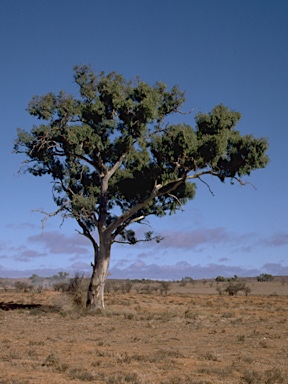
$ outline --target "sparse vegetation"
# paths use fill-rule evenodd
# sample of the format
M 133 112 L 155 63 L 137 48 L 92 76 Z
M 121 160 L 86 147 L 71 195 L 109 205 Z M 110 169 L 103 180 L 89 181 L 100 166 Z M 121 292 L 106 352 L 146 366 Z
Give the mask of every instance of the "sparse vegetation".
M 215 280 L 218 282 L 224 282 L 225 280 L 226 279 L 222 276 L 217 276 Z
M 133 286 L 133 282 L 132 284 L 131 280 L 127 279 L 129 280 L 125 280 L 121 285 L 122 294 L 123 293 L 129 293 L 131 290 Z
M 14 286 L 17 291 L 28 292 L 32 290 L 33 288 L 34 287 L 30 284 L 26 282 L 18 281 L 17 280 L 14 284 Z
M 90 381 L 90 382 L 95 380 L 95 375 L 94 375 L 90 372 L 89 371 L 82 368 L 74 368 L 70 370 L 68 374 L 69 374 L 69 378 L 73 380 L 76 379 L 80 380 L 81 381 Z
M 287 364 L 288 354 L 285 335 L 287 331 L 287 310 L 288 284 L 282 285 L 282 278 L 275 278 L 272 284 L 268 282 L 257 283 L 257 279 L 219 282 L 216 288 L 215 279 L 207 279 L 207 285 L 202 284 L 202 279 L 194 287 L 190 284 L 179 285 L 179 281 L 169 283 L 168 295 L 160 291 L 161 282 L 149 280 L 107 280 L 118 288 L 107 295 L 107 308 L 92 312 L 84 309 L 84 304 L 73 306 L 74 294 L 82 291 L 85 300 L 85 287 L 82 274 L 77 274 L 73 277 L 65 277 L 68 285 L 64 292 L 46 288 L 40 295 L 35 291 L 17 291 L 10 282 L 11 290 L 0 290 L 0 359 L 1 363 L 0 384 L 27 384 L 41 384 L 46 382 L 61 383 L 72 382 L 163 384 L 218 384 L 222 383 L 241 384 L 287 384 L 288 371 Z M 224 290 L 230 285 L 243 289 L 236 295 Z M 244 288 L 252 287 L 251 295 L 246 296 Z M 219 288 L 224 291 L 221 296 L 216 293 Z M 67 294 L 73 299 L 67 302 Z M 275 291 L 277 295 L 271 296 Z
M 243 383 L 252 384 L 274 384 L 287 383 L 286 378 L 283 374 L 279 368 L 274 367 L 274 368 L 266 370 L 263 372 L 259 372 L 254 370 L 246 371 L 245 372 L 242 377 Z
M 251 289 L 248 287 L 247 287 L 245 282 L 233 283 L 235 282 L 229 282 L 223 291 L 228 293 L 228 295 L 232 296 L 237 295 L 240 291 L 244 292 L 246 296 L 250 293 Z
M 259 274 L 261 275 L 257 276 L 257 281 L 262 282 L 268 282 L 273 281 L 274 278 L 273 275 L 265 273 L 262 273 L 264 274 Z
M 191 277 L 187 276 L 183 278 L 182 278 L 179 284 L 180 286 L 184 286 L 188 283 L 192 284 L 193 285 L 195 284 L 195 280 Z
M 222 295 L 223 291 L 223 288 L 221 286 L 217 286 L 216 289 L 216 291 L 220 294 L 218 295 Z
M 68 288 L 69 284 L 68 281 L 60 281 L 62 282 L 57 282 L 52 285 L 54 286 L 52 286 L 54 290 L 60 292 L 58 291 L 65 292 L 69 289 Z
M 159 289 L 161 294 L 163 294 L 167 295 L 169 290 L 171 289 L 171 282 L 167 281 L 161 281 L 160 283 L 160 287 Z
M 222 276 L 217 276 L 215 280 L 217 281 L 215 282 L 223 282 L 228 281 L 228 282 L 232 281 L 236 281 L 238 278 L 237 274 L 236 276 L 235 274 L 234 277 L 230 278 L 225 278 Z
M 76 272 L 73 278 L 68 279 L 68 274 L 64 275 L 64 278 L 62 274 L 61 274 L 59 279 L 56 277 L 57 282 L 55 282 L 52 286 L 55 292 L 61 292 L 69 294 L 72 298 L 73 303 L 78 306 L 84 306 L 85 297 L 84 299 L 85 292 L 84 279 L 84 274 L 83 274 Z

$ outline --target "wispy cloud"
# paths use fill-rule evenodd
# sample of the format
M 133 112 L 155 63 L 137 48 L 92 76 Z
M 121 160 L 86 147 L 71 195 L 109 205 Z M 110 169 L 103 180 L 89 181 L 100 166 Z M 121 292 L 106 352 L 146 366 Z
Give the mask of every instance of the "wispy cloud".
M 15 230 L 28 229 L 34 230 L 39 228 L 39 225 L 37 228 L 34 224 L 27 222 L 23 222 L 25 223 L 18 223 L 20 224 L 14 223 L 9 223 L 6 225 L 6 229 L 7 228 Z
M 34 260 L 41 257 L 46 257 L 47 253 L 40 251 L 34 250 L 25 246 L 26 245 L 20 245 L 22 246 L 14 247 L 10 247 L 5 250 L 8 254 L 6 254 L 0 255 L 0 259 L 8 259 L 13 260 L 19 262 L 28 262 L 34 259 Z
M 72 270 L 79 271 L 85 271 L 92 270 L 90 265 L 87 263 L 79 261 L 80 262 L 76 262 L 70 265 L 70 267 Z
M 263 267 L 267 273 L 269 273 L 273 275 L 287 276 L 288 274 L 288 266 L 284 266 L 280 263 L 266 263 Z
M 26 262 L 32 261 L 30 260 L 33 259 L 40 257 L 46 256 L 47 254 L 42 252 L 38 252 L 34 250 L 23 248 L 24 249 L 19 249 L 19 251 L 14 257 L 15 261 Z
M 164 239 L 159 243 L 158 247 L 165 248 L 192 249 L 197 249 L 205 245 L 211 245 L 218 244 L 224 242 L 229 242 L 233 240 L 236 236 L 229 233 L 225 228 L 219 227 L 217 228 L 204 228 L 199 230 L 185 231 L 187 232 L 179 231 L 168 231 L 163 233 Z
M 122 268 L 126 266 L 127 266 L 127 264 L 131 263 L 131 260 L 126 258 L 121 258 L 123 259 L 118 260 L 116 264 L 115 265 L 116 268 Z
M 288 245 L 288 232 L 280 231 L 264 237 L 263 234 L 255 232 L 233 233 L 222 227 L 212 229 L 204 228 L 196 231 L 186 232 L 170 231 L 163 234 L 164 240 L 157 245 L 157 247 L 166 248 L 191 249 L 198 252 L 203 250 L 208 246 L 213 246 L 218 244 L 232 246 L 233 252 L 250 253 L 255 251 L 255 249 L 266 247 L 283 247 Z M 224 258 L 218 260 L 224 262 L 228 260 Z
M 195 252 L 202 252 L 207 250 L 207 247 L 222 246 L 228 246 L 233 252 L 248 253 L 254 252 L 256 248 L 267 246 L 279 246 L 288 244 L 288 233 L 281 233 L 275 234 L 268 238 L 263 239 L 263 235 L 256 232 L 245 232 L 239 233 L 230 231 L 223 227 L 219 227 L 215 228 L 202 228 L 197 230 L 185 231 L 172 230 L 161 233 L 164 238 L 159 244 L 151 243 L 150 247 L 165 249 L 174 248 L 174 249 L 191 250 Z M 224 259 L 222 261 L 228 261 Z
M 266 238 L 261 241 L 266 245 L 274 247 L 284 246 L 288 244 L 288 232 L 277 232 L 279 233 L 275 233 L 269 237 Z
M 137 255 L 137 256 L 139 259 L 143 259 L 144 257 L 144 259 L 149 257 L 154 254 L 152 253 L 154 252 L 142 252 Z
M 4 250 L 6 247 L 6 246 L 4 242 L 0 242 L 0 251 Z
M 51 232 L 44 232 L 43 234 L 31 236 L 27 240 L 34 244 L 39 244 L 43 246 L 51 254 L 56 254 L 85 255 L 89 253 L 89 247 L 91 247 L 90 242 L 84 237 L 79 235 L 72 235 L 68 236 L 58 232 L 55 231 Z
M 221 262 L 225 262 L 229 261 L 229 259 L 225 257 L 221 257 L 223 258 L 219 258 L 218 261 Z

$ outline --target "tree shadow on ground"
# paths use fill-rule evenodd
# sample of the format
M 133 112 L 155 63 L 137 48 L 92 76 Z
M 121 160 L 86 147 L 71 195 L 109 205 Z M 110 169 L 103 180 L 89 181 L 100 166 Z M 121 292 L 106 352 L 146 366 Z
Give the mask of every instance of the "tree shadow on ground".
M 4 302 L 0 302 L 0 309 L 5 311 L 22 309 L 31 310 L 31 309 L 40 308 L 44 311 L 49 309 L 51 307 L 38 304 L 27 304 L 10 302 L 6 303 Z

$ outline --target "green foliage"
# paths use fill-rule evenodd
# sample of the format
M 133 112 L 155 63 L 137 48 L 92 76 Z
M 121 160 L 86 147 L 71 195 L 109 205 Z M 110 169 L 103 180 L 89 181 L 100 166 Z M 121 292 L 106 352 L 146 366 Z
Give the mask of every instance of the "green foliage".
M 274 277 L 270 274 L 265 273 L 261 274 L 258 276 L 257 277 L 257 281 L 264 282 L 268 282 L 273 281 Z
M 41 277 L 36 274 L 31 274 L 33 275 L 29 277 L 29 279 L 33 285 L 42 284 L 45 279 L 46 278 Z
M 237 275 L 233 275 L 235 276 L 231 278 L 227 278 L 228 283 L 229 282 L 231 281 L 235 281 L 239 278 L 238 277 Z
M 191 277 L 187 276 L 183 278 L 182 278 L 180 282 L 180 286 L 185 286 L 188 282 L 194 285 L 195 283 L 194 279 Z
M 226 279 L 222 276 L 217 276 L 215 280 L 218 282 L 224 282 L 225 280 Z
M 236 281 L 238 278 L 237 274 L 236 276 L 235 274 L 234 277 L 225 279 L 223 276 L 217 276 L 215 280 L 218 282 L 223 282 L 228 281 L 228 282 L 232 281 Z
M 26 171 L 35 176 L 50 175 L 53 181 L 53 198 L 59 209 L 54 214 L 61 214 L 63 218 L 72 217 L 76 219 L 85 236 L 92 241 L 96 255 L 98 251 L 98 245 L 92 234 L 94 230 L 98 230 L 99 238 L 106 236 L 105 242 L 110 245 L 115 241 L 134 244 L 139 240 L 133 229 L 126 229 L 131 223 L 142 223 L 148 215 L 161 216 L 174 213 L 195 196 L 196 187 L 195 182 L 205 175 L 212 175 L 222 181 L 235 179 L 242 183 L 241 177 L 250 174 L 252 170 L 265 167 L 268 162 L 266 152 L 268 145 L 264 138 L 257 139 L 250 135 L 242 136 L 235 128 L 241 117 L 241 113 L 230 110 L 222 104 L 217 106 L 208 114 L 197 114 L 195 129 L 186 124 L 169 125 L 165 122 L 168 115 L 178 112 L 185 100 L 184 94 L 176 85 L 170 89 L 163 83 L 157 83 L 152 86 L 139 79 L 128 81 L 115 72 L 95 74 L 88 66 L 75 66 L 74 80 L 79 87 L 80 97 L 77 98 L 62 91 L 57 95 L 51 92 L 43 96 L 34 96 L 28 105 L 28 112 L 41 122 L 38 126 L 33 126 L 29 133 L 19 128 L 14 152 L 27 155 Z M 152 232 L 147 232 L 143 241 L 154 239 Z
M 68 272 L 64 272 L 60 271 L 57 275 L 54 275 L 50 278 L 53 280 L 65 280 L 69 277 L 69 273 Z

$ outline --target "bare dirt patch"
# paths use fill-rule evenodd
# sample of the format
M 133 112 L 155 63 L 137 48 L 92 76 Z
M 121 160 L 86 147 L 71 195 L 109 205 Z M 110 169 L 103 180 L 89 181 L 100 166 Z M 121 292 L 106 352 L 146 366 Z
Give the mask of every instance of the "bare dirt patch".
M 222 383 L 267 384 L 288 383 L 288 285 L 278 282 L 262 283 L 250 280 L 251 294 L 235 296 L 219 295 L 216 291 L 216 283 L 206 282 L 183 286 L 173 282 L 167 295 L 159 292 L 141 293 L 133 288 L 129 293 L 111 292 L 106 295 L 106 310 L 91 313 L 67 303 L 67 296 L 60 292 L 45 290 L 41 293 L 8 291 L 0 291 L 0 384 L 82 383 L 88 381 L 95 383 L 174 384 L 215 384 Z

